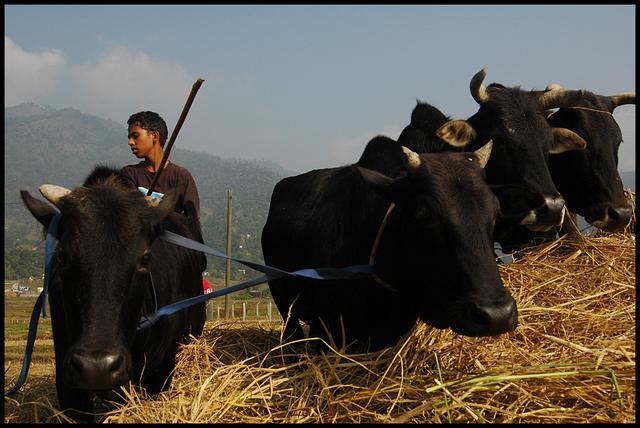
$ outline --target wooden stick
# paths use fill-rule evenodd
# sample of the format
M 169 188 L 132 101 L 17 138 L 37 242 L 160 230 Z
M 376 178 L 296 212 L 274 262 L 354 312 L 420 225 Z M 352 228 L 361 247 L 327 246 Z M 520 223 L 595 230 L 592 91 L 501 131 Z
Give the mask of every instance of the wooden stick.
M 157 182 L 159 177 L 165 166 L 171 150 L 180 129 L 192 104 L 197 92 L 204 81 L 204 80 L 199 77 L 193 85 L 190 93 L 179 118 L 173 131 L 163 155 L 160 165 L 148 190 L 147 196 L 150 196 Z

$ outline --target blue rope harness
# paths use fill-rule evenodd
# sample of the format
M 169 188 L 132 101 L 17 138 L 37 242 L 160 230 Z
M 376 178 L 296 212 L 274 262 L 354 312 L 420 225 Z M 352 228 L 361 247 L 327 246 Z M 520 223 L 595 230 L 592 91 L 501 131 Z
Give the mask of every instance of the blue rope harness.
M 221 252 L 196 241 L 187 238 L 166 230 L 159 238 L 168 242 L 184 247 L 241 263 L 246 266 L 265 274 L 224 289 L 186 299 L 157 309 L 157 299 L 156 303 L 156 311 L 151 314 L 142 316 L 137 327 L 138 331 L 153 325 L 161 318 L 196 304 L 276 279 L 286 277 L 298 277 L 318 280 L 355 279 L 369 277 L 375 272 L 372 264 L 350 266 L 343 268 L 327 268 L 303 269 L 292 272 L 228 256 Z M 45 276 L 43 290 L 37 299 L 32 313 L 22 369 L 14 387 L 5 393 L 5 397 L 16 393 L 22 386 L 26 380 L 31 359 L 39 319 L 40 307 L 46 320 L 46 299 L 53 266 L 53 255 L 58 232 L 57 228 L 61 215 L 58 211 L 54 216 L 47 231 L 45 250 Z M 155 296 L 155 289 L 151 280 L 151 287 Z
M 5 397 L 16 393 L 22 386 L 26 380 L 29 368 L 36 336 L 40 312 L 40 308 L 42 311 L 43 319 L 46 319 L 46 308 L 47 294 L 53 267 L 53 255 L 58 232 L 58 224 L 61 217 L 61 213 L 57 212 L 52 219 L 49 225 L 47 232 L 45 246 L 45 274 L 43 290 L 38 297 L 34 306 L 31 317 L 25 352 L 25 356 L 20 374 L 13 388 L 4 394 Z
M 304 269 L 291 272 L 268 266 L 228 256 L 217 250 L 198 242 L 166 230 L 160 237 L 164 241 L 219 257 L 235 261 L 265 274 L 224 289 L 183 300 L 163 307 L 152 314 L 143 316 L 138 324 L 138 330 L 149 327 L 162 317 L 173 313 L 195 304 L 200 303 L 213 298 L 222 296 L 272 280 L 284 277 L 298 277 L 318 280 L 355 279 L 369 277 L 373 272 L 373 266 L 369 264 L 365 265 L 356 265 L 343 268 L 326 268 Z

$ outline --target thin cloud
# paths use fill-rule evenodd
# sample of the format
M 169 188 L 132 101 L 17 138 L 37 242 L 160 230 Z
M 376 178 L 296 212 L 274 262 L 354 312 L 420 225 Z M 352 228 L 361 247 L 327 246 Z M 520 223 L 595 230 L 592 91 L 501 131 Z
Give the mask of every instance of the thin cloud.
M 46 50 L 35 52 L 27 52 L 9 37 L 5 35 L 5 107 L 12 106 L 25 102 L 44 102 L 50 94 L 54 92 L 64 74 L 67 64 L 64 54 L 57 50 Z
M 71 74 L 75 83 L 76 99 L 83 99 L 85 104 L 82 108 L 117 120 L 141 110 L 154 110 L 164 115 L 178 111 L 184 103 L 189 90 L 193 82 L 185 68 L 175 63 L 153 59 L 145 53 L 124 47 L 117 47 L 99 57 L 97 61 L 71 67 Z
M 98 56 L 96 60 L 78 64 L 69 63 L 60 50 L 49 50 L 30 52 L 17 45 L 11 38 L 5 35 L 5 107 L 12 106 L 25 102 L 48 104 L 55 108 L 73 107 L 85 113 L 107 118 L 124 123 L 130 114 L 143 110 L 154 110 L 167 118 L 167 124 L 180 111 L 195 79 L 179 64 L 153 58 L 144 52 L 124 47 L 116 47 Z

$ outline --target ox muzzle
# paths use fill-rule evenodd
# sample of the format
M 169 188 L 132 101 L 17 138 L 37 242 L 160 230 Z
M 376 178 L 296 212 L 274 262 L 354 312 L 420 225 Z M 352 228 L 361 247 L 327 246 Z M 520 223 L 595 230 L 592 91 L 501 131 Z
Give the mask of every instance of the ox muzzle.
M 559 227 L 563 224 L 565 209 L 565 202 L 563 198 L 559 196 L 553 197 L 547 197 L 544 198 L 544 204 L 534 210 L 529 211 L 528 215 L 519 223 L 525 226 L 532 231 L 547 231 L 555 227 Z
M 65 358 L 64 365 L 65 374 L 68 384 L 72 387 L 85 390 L 97 391 L 110 390 L 128 382 L 131 376 L 131 357 L 129 352 L 122 346 L 109 347 L 105 346 L 77 346 L 70 349 Z
M 452 330 L 462 335 L 475 337 L 484 336 L 493 336 L 513 331 L 517 327 L 518 321 L 518 314 L 516 302 L 509 294 L 505 293 L 499 298 L 492 301 L 475 300 L 471 303 L 467 304 L 461 312 L 461 316 L 451 325 Z
M 617 231 L 623 229 L 628 225 L 633 214 L 633 208 L 629 205 L 615 207 L 610 204 L 601 204 L 594 207 L 587 212 L 585 216 L 585 220 L 592 225 L 605 231 Z

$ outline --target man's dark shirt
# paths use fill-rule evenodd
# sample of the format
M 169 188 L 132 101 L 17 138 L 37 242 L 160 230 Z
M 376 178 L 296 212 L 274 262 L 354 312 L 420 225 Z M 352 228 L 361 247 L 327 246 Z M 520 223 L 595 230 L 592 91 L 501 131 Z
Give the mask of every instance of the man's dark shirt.
M 168 189 L 175 189 L 180 192 L 175 210 L 183 213 L 185 202 L 191 200 L 195 206 L 199 219 L 200 215 L 200 206 L 199 195 L 193 177 L 187 169 L 173 163 L 169 163 L 163 170 L 159 178 L 154 187 L 153 192 L 164 194 Z M 126 178 L 131 187 L 136 188 L 140 187 L 149 188 L 156 174 L 148 171 L 145 166 L 145 161 L 142 161 L 135 165 L 127 165 L 122 168 L 122 173 Z

